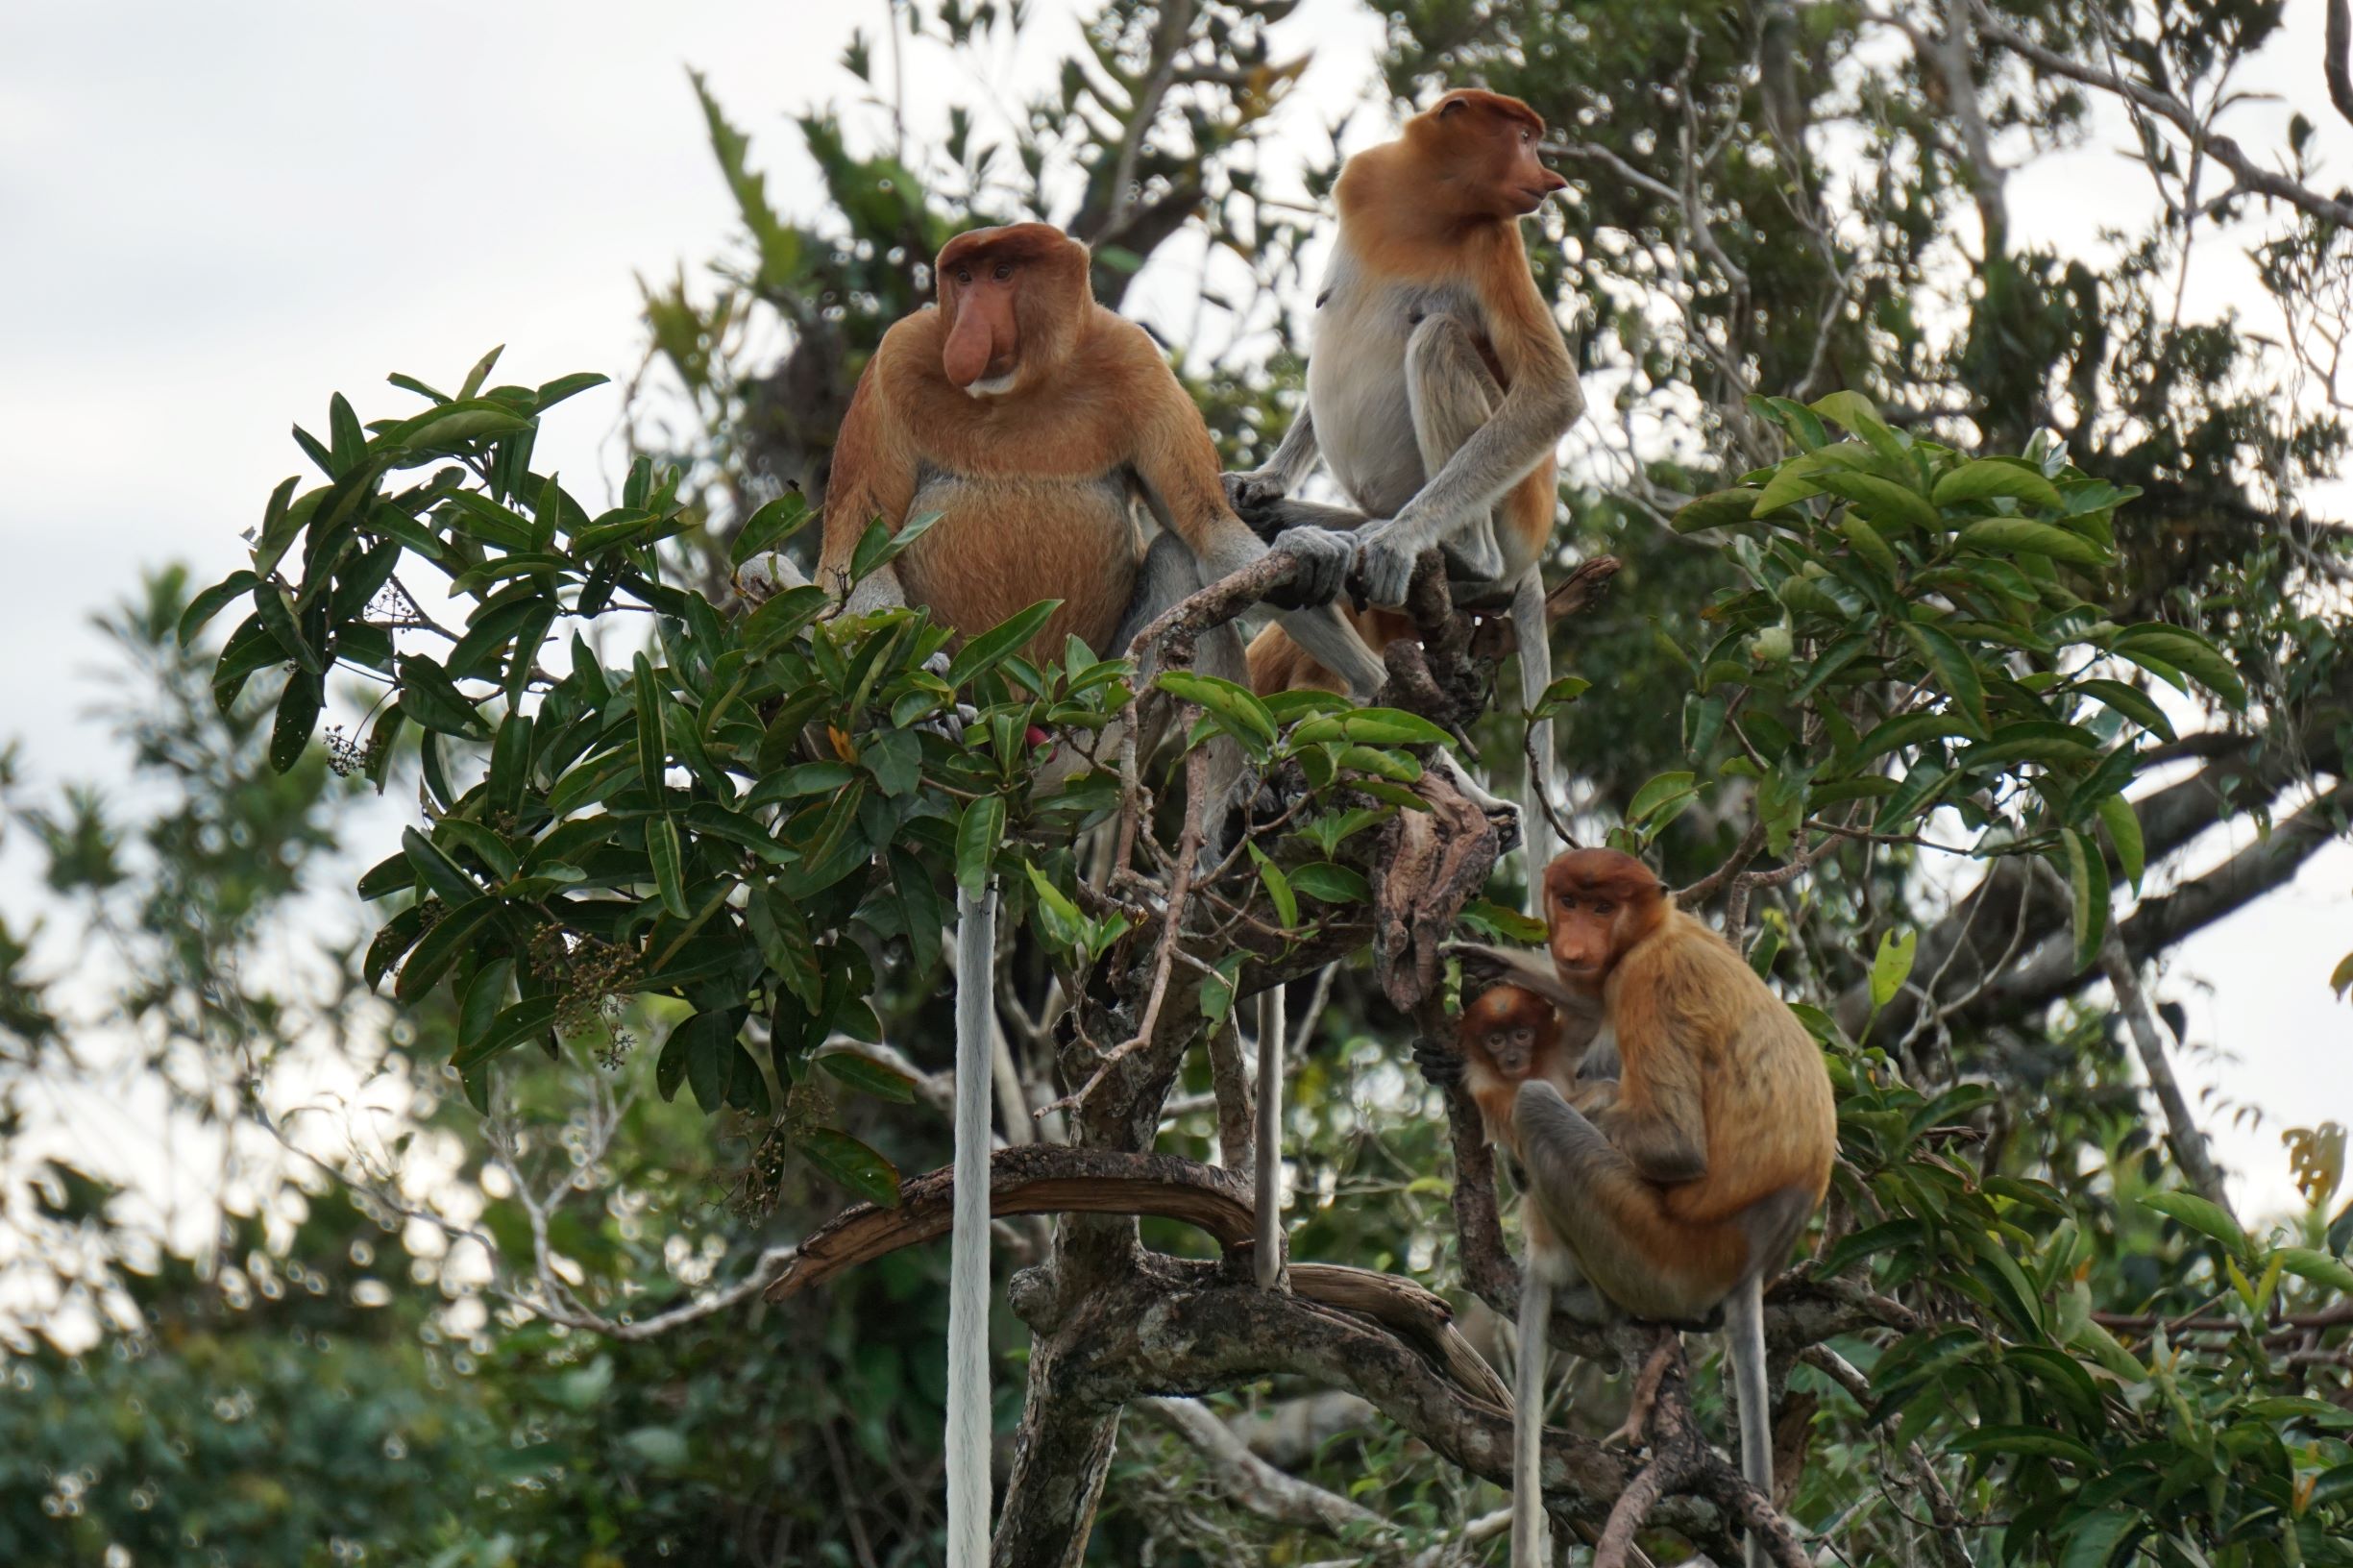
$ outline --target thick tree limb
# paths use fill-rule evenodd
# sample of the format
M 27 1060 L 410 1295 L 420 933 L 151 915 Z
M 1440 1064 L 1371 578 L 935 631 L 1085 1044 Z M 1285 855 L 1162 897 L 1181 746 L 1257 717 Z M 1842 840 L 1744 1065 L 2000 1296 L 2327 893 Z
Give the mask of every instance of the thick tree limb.
M 1247 1251 L 1254 1239 L 1252 1186 L 1238 1173 L 1167 1155 L 1036 1145 L 1000 1151 L 992 1162 L 992 1215 L 1069 1213 L 1157 1215 L 1199 1226 L 1230 1252 Z M 1295 1263 L 1290 1270 L 1292 1289 L 1303 1298 L 1371 1320 L 1398 1335 L 1462 1385 L 1467 1394 L 1507 1413 L 1512 1401 L 1503 1381 L 1453 1327 L 1454 1309 L 1442 1298 L 1410 1280 L 1367 1269 L 1329 1263 Z M 948 1234 L 953 1197 L 952 1170 L 943 1167 L 905 1183 L 897 1208 L 857 1205 L 811 1234 L 768 1294 L 780 1301 L 858 1264 Z
M 1913 974 L 1944 977 L 1936 1001 L 1941 1005 L 1984 988 L 1958 1015 L 1973 1018 L 2019 1017 L 2088 984 L 2093 976 L 2076 972 L 2066 933 L 2069 906 L 2014 858 L 1995 862 L 1980 882 L 1946 918 L 1923 933 Z M 2192 735 L 2170 750 L 2213 758 L 2200 772 L 2135 802 L 2148 865 L 2156 866 L 2218 823 L 2268 804 L 2315 770 L 2341 772 L 2332 714 L 2307 723 L 2315 743 L 2308 756 L 2251 737 Z M 2284 882 L 2331 838 L 2328 814 L 2309 807 L 2262 842 L 2171 894 L 2145 898 L 2120 930 L 2128 956 L 2144 961 Z M 1903 1039 L 1917 1021 L 1924 999 L 1918 990 L 1907 989 L 1881 1013 L 1871 1038 L 1881 1041 Z M 1842 1029 L 1859 1039 L 1872 1016 L 1868 983 L 1857 983 L 1840 995 L 1832 1010 Z M 2027 960 L 1989 982 L 1989 973 L 2011 944 Z
M 2309 858 L 2341 834 L 2346 814 L 2353 809 L 2353 785 L 2340 785 L 2209 872 L 2167 894 L 2147 897 L 2116 930 L 2124 951 L 2135 964 L 2148 960 L 2291 881 Z M 2038 947 L 2029 959 L 1995 980 L 1967 1016 L 1997 1018 L 2018 1017 L 2076 991 L 2094 978 L 2092 971 L 2076 971 L 2071 945 L 2061 936 Z

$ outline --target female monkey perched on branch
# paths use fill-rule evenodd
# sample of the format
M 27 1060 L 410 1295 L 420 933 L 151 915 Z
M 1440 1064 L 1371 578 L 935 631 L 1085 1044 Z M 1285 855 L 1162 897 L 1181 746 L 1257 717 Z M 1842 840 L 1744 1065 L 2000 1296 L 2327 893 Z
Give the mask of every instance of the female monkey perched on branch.
M 1769 1501 L 1774 1487 L 1761 1286 L 1807 1224 L 1826 1191 L 1838 1142 L 1834 1097 L 1820 1051 L 1802 1025 L 1724 938 L 1674 906 L 1672 897 L 1643 863 L 1615 849 L 1566 852 L 1548 868 L 1544 882 L 1551 972 L 1508 951 L 1481 947 L 1528 988 L 1572 1007 L 1598 994 L 1621 1062 L 1614 1090 L 1574 1105 L 1551 1081 L 1532 1077 L 1517 1088 L 1512 1117 L 1532 1201 L 1592 1286 L 1633 1317 L 1668 1323 L 1698 1322 L 1722 1304 L 1739 1408 L 1743 1475 Z M 1765 1560 L 1753 1534 L 1747 1549 L 1751 1568 Z M 1514 1486 L 1533 1487 L 1533 1473 L 1520 1472 Z
M 1121 654 L 1140 627 L 1207 582 L 1256 562 L 1268 549 L 1227 506 L 1213 444 L 1200 415 L 1145 332 L 1092 301 L 1087 248 L 1049 225 L 1032 223 L 966 233 L 947 243 L 936 261 L 939 305 L 894 324 L 862 375 L 838 438 L 824 513 L 819 581 L 846 592 L 848 613 L 912 602 L 966 637 L 988 630 L 1041 599 L 1062 600 L 1038 646 L 1058 652 L 1067 632 L 1106 656 Z M 982 1568 L 988 1555 L 990 1500 L 987 1358 L 990 1090 L 994 890 L 978 901 L 958 894 L 955 1142 L 946 1445 L 950 1568 Z M 1361 698 L 1378 690 L 1384 667 L 1330 604 L 1355 551 L 1350 540 L 1311 529 L 1279 543 L 1302 564 L 1282 625 L 1337 669 Z M 848 570 L 860 538 L 877 518 L 892 532 L 925 511 L 940 521 L 897 559 L 850 585 Z M 1202 636 L 1201 668 L 1232 677 L 1242 674 L 1240 641 L 1229 627 Z M 1159 525 L 1148 550 L 1138 525 L 1140 509 Z
M 1377 607 L 1402 604 L 1419 555 L 1441 546 L 1459 603 L 1510 603 L 1525 699 L 1532 707 L 1552 680 L 1541 566 L 1556 512 L 1555 449 L 1584 404 L 1564 338 L 1531 273 L 1518 224 L 1566 183 L 1536 157 L 1545 122 L 1517 98 L 1461 88 L 1408 121 L 1399 139 L 1352 156 L 1335 186 L 1340 232 L 1318 303 L 1316 340 L 1308 367 L 1308 400 L 1265 467 L 1226 478 L 1238 510 L 1270 535 L 1303 526 L 1355 530 L 1369 609 L 1353 619 L 1375 649 L 1414 630 L 1406 617 Z M 1250 686 L 1261 695 L 1306 685 L 1336 691 L 1353 680 L 1280 625 L 1263 630 L 1248 649 Z M 1280 990 L 1263 994 L 1259 1011 L 1261 1210 L 1273 1210 L 1281 1147 L 1271 1126 L 1278 1113 L 1285 1026 Z M 1520 813 L 1532 875 L 1547 862 L 1552 727 L 1540 723 L 1530 735 L 1535 761 Z M 1358 511 L 1287 499 L 1321 457 Z M 1268 1236 L 1260 1241 L 1262 1278 L 1268 1277 Z M 1459 775 L 1482 805 L 1502 805 Z
M 1567 182 L 1538 160 L 1544 120 L 1518 99 L 1478 89 L 1457 89 L 1408 121 L 1399 139 L 1352 156 L 1335 186 L 1340 228 L 1319 304 L 1305 405 L 1263 468 L 1226 478 L 1239 512 L 1265 532 L 1305 525 L 1356 530 L 1364 590 L 1374 609 L 1355 621 L 1375 648 L 1413 631 L 1406 618 L 1376 607 L 1402 605 L 1418 555 L 1440 546 L 1459 605 L 1510 605 L 1525 701 L 1532 706 L 1552 680 L 1540 566 L 1552 537 L 1556 506 L 1556 446 L 1584 409 L 1576 371 L 1559 327 L 1532 276 L 1518 224 Z M 1336 689 L 1336 672 L 1282 627 L 1268 627 L 1249 648 L 1252 687 L 1262 694 L 1304 685 Z M 1532 881 L 1551 854 L 1544 810 L 1553 766 L 1549 723 L 1531 734 L 1535 760 L 1522 820 Z M 1287 499 L 1321 457 L 1357 511 Z

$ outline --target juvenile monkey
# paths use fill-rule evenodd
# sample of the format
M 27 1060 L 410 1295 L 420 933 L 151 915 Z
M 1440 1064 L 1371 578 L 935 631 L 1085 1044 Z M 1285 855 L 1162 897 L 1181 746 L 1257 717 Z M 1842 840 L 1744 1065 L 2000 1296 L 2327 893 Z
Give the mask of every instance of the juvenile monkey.
M 1522 1084 L 1547 1083 L 1572 1104 L 1595 1106 L 1605 1101 L 1612 1089 L 1606 1079 L 1584 1075 L 1584 1068 L 1614 1068 L 1614 1057 L 1594 1049 L 1601 1027 L 1598 1010 L 1564 1014 L 1551 998 L 1511 983 L 1491 986 L 1464 1007 L 1454 1053 L 1416 1051 L 1426 1073 L 1443 1089 L 1459 1083 L 1477 1105 L 1490 1144 L 1502 1148 L 1524 1169 L 1514 1112 Z M 1512 1547 L 1512 1568 L 1541 1568 L 1546 1561 L 1546 1521 L 1541 1503 L 1540 1469 L 1549 1317 L 1556 1295 L 1579 1318 L 1595 1319 L 1605 1314 L 1579 1272 L 1574 1255 L 1562 1245 L 1536 1202 L 1526 1201 L 1521 1210 L 1526 1257 L 1518 1314 L 1519 1345 L 1515 1384 Z
M 1213 441 L 1198 412 L 1142 330 L 1093 302 L 1087 249 L 1052 226 L 1031 223 L 967 233 L 950 241 L 936 260 L 938 305 L 893 325 L 861 378 L 840 433 L 824 509 L 819 582 L 845 585 L 858 540 L 877 518 L 895 534 L 911 516 L 937 511 L 941 521 L 896 559 L 848 588 L 848 612 L 912 602 L 962 635 L 980 634 L 1041 599 L 1064 600 L 1033 645 L 1050 657 L 1072 633 L 1103 655 L 1122 654 L 1140 626 L 1193 590 L 1261 558 L 1268 549 L 1228 507 Z M 959 894 L 955 1152 L 949 1332 L 948 1559 L 951 1568 L 981 1568 L 988 1553 L 988 1118 L 995 894 Z M 1378 689 L 1383 666 L 1329 604 L 1355 551 L 1350 540 L 1312 527 L 1287 535 L 1279 546 L 1301 562 L 1298 582 L 1283 623 L 1364 697 Z M 1230 628 L 1201 638 L 1198 667 L 1234 679 L 1245 674 L 1239 639 Z
M 1544 121 L 1518 99 L 1478 89 L 1457 89 L 1407 122 L 1401 138 L 1352 156 L 1335 187 L 1340 230 L 1319 302 L 1306 404 L 1264 467 L 1226 479 L 1241 513 L 1268 531 L 1302 526 L 1356 529 L 1370 611 L 1355 623 L 1376 649 L 1412 630 L 1406 618 L 1378 608 L 1402 604 L 1417 557 L 1433 545 L 1442 547 L 1459 604 L 1510 607 L 1526 700 L 1532 704 L 1552 680 L 1540 568 L 1555 526 L 1556 445 L 1584 405 L 1564 336 L 1532 277 L 1518 224 L 1567 183 L 1538 160 Z M 1301 685 L 1336 689 L 1348 677 L 1285 627 L 1268 627 L 1248 650 L 1252 687 L 1262 694 Z M 1325 507 L 1287 499 L 1321 457 L 1355 509 Z M 1524 807 L 1531 868 L 1549 859 L 1547 821 L 1532 797 Z M 1531 793 L 1551 792 L 1552 742 L 1547 723 L 1532 738 L 1538 765 Z
M 1773 1475 L 1761 1297 L 1763 1277 L 1782 1262 L 1825 1196 L 1838 1141 L 1834 1097 L 1821 1054 L 1802 1025 L 1724 938 L 1674 906 L 1671 895 L 1641 862 L 1617 850 L 1580 849 L 1559 856 L 1544 876 L 1549 953 L 1565 991 L 1598 994 L 1621 1062 L 1611 1099 L 1582 1111 L 1541 1077 L 1517 1088 L 1513 1117 L 1532 1199 L 1594 1287 L 1634 1317 L 1666 1322 L 1699 1321 L 1722 1304 L 1738 1397 L 1744 1476 L 1770 1500 Z M 1752 1535 L 1747 1551 L 1751 1568 L 1764 1562 L 1762 1544 Z

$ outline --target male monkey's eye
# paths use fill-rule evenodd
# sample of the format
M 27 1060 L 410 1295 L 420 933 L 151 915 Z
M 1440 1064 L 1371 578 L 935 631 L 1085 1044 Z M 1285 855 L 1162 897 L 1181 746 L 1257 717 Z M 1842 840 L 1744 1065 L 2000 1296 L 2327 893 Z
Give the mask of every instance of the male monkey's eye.
M 1011 262 L 1001 262 L 995 267 L 993 275 L 996 281 L 1002 282 L 1010 279 L 1015 269 Z

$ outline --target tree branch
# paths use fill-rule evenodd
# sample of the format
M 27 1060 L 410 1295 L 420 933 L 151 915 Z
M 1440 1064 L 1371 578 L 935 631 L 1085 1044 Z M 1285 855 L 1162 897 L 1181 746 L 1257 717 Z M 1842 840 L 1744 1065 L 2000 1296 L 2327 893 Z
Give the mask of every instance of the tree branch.
M 2170 123 L 2195 150 L 2227 168 L 2242 190 L 2280 201 L 2310 216 L 2353 228 L 2353 203 L 2327 197 L 2257 163 L 2232 137 L 2207 131 L 2190 108 L 2171 95 L 2053 52 L 2001 22 L 1979 3 L 1977 22 L 1979 37 L 2013 52 L 2045 72 L 2108 92 Z

